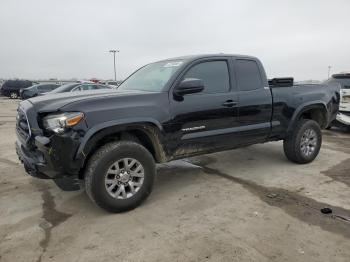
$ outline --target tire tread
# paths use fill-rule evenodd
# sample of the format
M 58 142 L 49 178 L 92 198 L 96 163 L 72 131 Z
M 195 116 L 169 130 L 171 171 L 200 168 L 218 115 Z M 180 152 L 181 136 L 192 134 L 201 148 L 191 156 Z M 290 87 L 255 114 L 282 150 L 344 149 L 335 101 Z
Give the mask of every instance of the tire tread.
M 307 119 L 302 119 L 300 120 L 299 120 L 294 129 L 292 133 L 284 140 L 283 145 L 285 154 L 288 159 L 293 162 L 300 164 L 305 164 L 311 162 L 315 159 L 318 154 L 319 150 L 319 147 L 318 149 L 314 156 L 310 159 L 306 159 L 301 155 L 299 147 L 298 138 L 301 134 L 303 128 L 307 125 L 312 125 L 317 126 L 317 130 L 314 130 L 318 133 L 320 141 L 320 145 L 322 142 L 322 136 L 320 128 L 317 122 L 313 120 Z
M 149 160 L 154 167 L 155 165 L 154 160 L 152 156 L 148 150 L 138 143 L 132 141 L 128 141 L 120 140 L 122 141 L 111 142 L 106 144 L 98 149 L 92 156 L 89 160 L 85 172 L 85 189 L 88 196 L 96 205 L 110 212 L 121 212 L 133 209 L 139 205 L 147 198 L 151 191 L 151 190 L 147 191 L 145 195 L 138 201 L 136 201 L 127 207 L 119 208 L 112 207 L 102 201 L 97 197 L 93 193 L 93 182 L 95 171 L 99 162 L 99 160 L 111 152 L 119 148 L 124 147 L 133 147 L 133 150 L 139 150 L 143 152 Z M 153 184 L 153 176 L 152 178 L 152 186 Z M 154 175 L 153 173 L 149 175 Z

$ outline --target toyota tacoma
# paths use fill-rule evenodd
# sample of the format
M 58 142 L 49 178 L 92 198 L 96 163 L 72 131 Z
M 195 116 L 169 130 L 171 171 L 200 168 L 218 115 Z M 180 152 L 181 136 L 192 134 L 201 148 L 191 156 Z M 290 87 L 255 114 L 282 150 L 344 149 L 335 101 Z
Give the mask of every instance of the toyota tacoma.
M 249 56 L 219 54 L 190 56 L 169 59 L 149 64 L 136 71 L 123 82 L 117 90 L 106 90 L 88 91 L 58 94 L 32 98 L 19 103 L 16 128 L 17 138 L 16 151 L 27 173 L 34 177 L 56 179 L 66 177 L 75 177 L 85 181 L 84 185 L 88 195 L 98 206 L 111 212 L 119 212 L 129 210 L 141 204 L 151 192 L 156 170 L 156 164 L 197 155 L 232 149 L 265 142 L 283 140 L 284 153 L 290 161 L 300 164 L 308 163 L 314 160 L 318 154 L 322 143 L 321 129 L 327 127 L 336 117 L 340 101 L 339 88 L 322 86 L 318 88 L 308 85 L 294 85 L 292 78 L 276 78 L 268 81 L 263 66 L 257 58 Z

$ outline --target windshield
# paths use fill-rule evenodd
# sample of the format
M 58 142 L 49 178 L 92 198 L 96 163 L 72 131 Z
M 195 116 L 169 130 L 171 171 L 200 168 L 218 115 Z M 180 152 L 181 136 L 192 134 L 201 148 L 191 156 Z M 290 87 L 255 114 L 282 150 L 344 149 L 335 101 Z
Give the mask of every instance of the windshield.
M 345 78 L 331 78 L 325 81 L 324 83 L 330 85 L 328 84 L 332 84 L 336 83 L 340 84 L 342 89 L 350 89 L 350 78 L 343 77 Z
M 69 83 L 71 84 L 66 84 L 59 87 L 50 92 L 50 94 L 53 93 L 59 93 L 69 91 L 76 86 L 80 84 L 78 83 Z
M 24 89 L 28 89 L 27 90 L 36 88 L 40 85 L 39 84 L 35 84 L 35 85 L 30 86 Z
M 168 81 L 179 68 L 183 64 L 183 60 L 175 60 L 171 61 L 166 61 L 149 64 L 140 69 L 133 74 L 128 78 L 119 86 L 118 90 L 138 90 L 154 92 L 158 92 L 162 90 Z

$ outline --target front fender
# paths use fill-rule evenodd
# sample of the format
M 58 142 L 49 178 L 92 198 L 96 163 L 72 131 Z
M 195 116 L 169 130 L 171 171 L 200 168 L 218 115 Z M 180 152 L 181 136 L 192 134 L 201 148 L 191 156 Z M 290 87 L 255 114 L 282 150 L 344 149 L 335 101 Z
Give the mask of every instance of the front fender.
M 151 118 L 130 118 L 126 119 L 119 119 L 101 123 L 89 129 L 86 133 L 81 141 L 80 145 L 75 155 L 75 158 L 78 159 L 82 156 L 85 158 L 87 154 L 86 150 L 89 143 L 93 137 L 97 134 L 101 133 L 101 139 L 105 135 L 123 131 L 127 131 L 131 129 L 141 129 L 148 125 L 153 125 L 158 129 L 159 133 L 163 133 L 163 128 L 159 122 Z

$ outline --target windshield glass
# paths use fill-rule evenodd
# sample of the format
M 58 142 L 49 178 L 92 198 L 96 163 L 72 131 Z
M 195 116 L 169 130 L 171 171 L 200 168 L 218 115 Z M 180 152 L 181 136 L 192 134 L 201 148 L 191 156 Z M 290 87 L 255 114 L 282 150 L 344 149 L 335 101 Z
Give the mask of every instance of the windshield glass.
M 331 78 L 325 81 L 324 84 L 332 84 L 336 83 L 340 84 L 342 89 L 350 89 L 350 78 L 345 78 L 345 77 L 343 78 Z
M 53 93 L 59 93 L 69 91 L 76 86 L 80 84 L 78 83 L 69 83 L 71 84 L 66 84 L 59 87 L 50 92 L 50 94 Z
M 33 88 L 33 89 L 38 87 L 40 85 L 38 84 L 34 85 L 33 85 L 29 87 L 25 88 L 26 89 L 28 90 Z
M 171 77 L 179 68 L 183 64 L 183 60 L 174 60 L 172 61 L 166 61 L 149 64 L 140 69 L 133 74 L 122 83 L 118 88 L 118 90 L 140 90 L 145 91 L 158 92 L 162 90 L 167 82 Z

